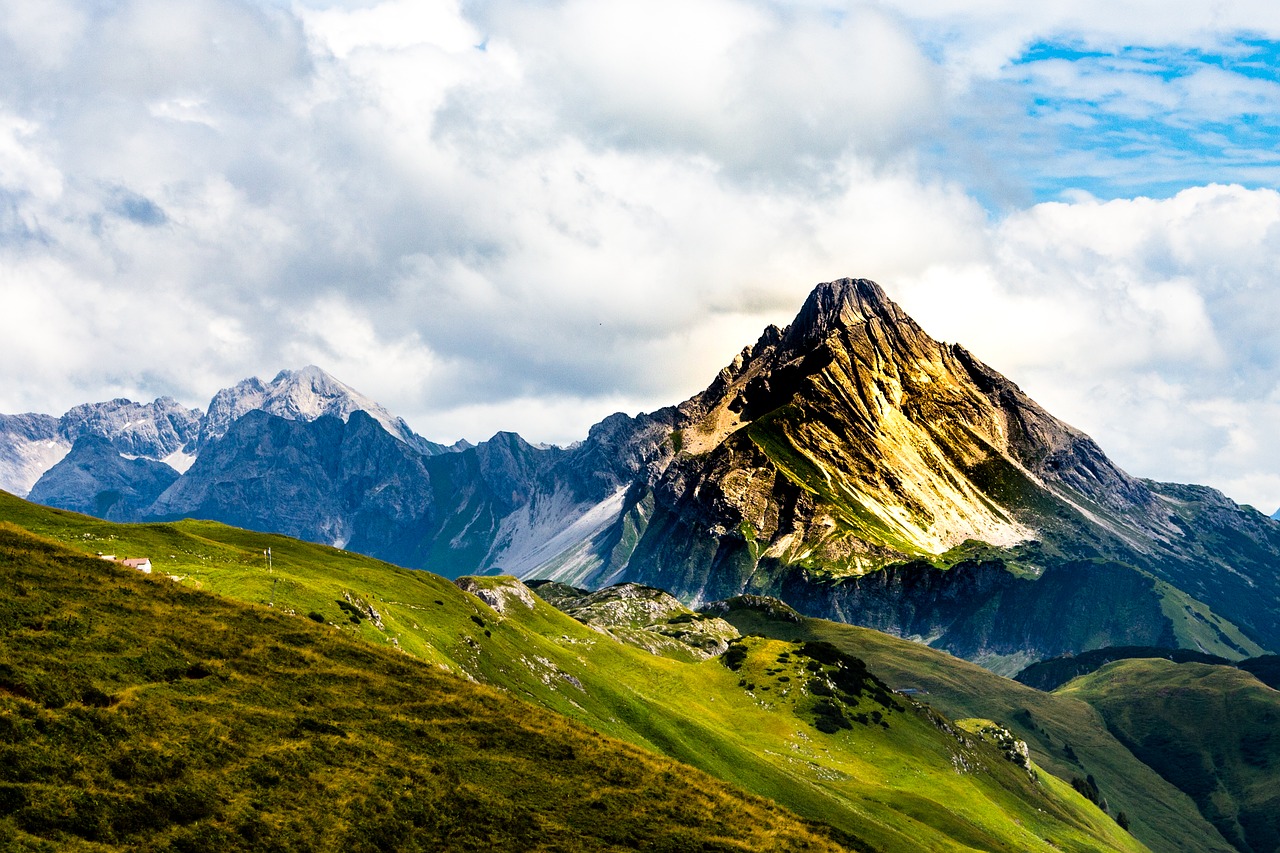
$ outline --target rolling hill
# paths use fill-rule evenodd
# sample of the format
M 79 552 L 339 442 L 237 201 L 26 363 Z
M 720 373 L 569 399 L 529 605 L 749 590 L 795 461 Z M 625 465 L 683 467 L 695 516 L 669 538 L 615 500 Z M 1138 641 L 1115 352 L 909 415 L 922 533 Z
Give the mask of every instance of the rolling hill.
M 802 642 L 823 641 L 863 660 L 893 687 L 910 692 L 951 718 L 981 717 L 1002 721 L 1016 737 L 1027 743 L 1035 763 L 1065 780 L 1094 778 L 1113 815 L 1125 812 L 1133 832 L 1154 850 L 1209 851 L 1224 853 L 1234 848 L 1198 811 L 1189 796 L 1140 760 L 1112 732 L 1103 716 L 1090 704 L 1075 697 L 1041 692 L 939 651 L 869 629 L 803 616 L 774 600 L 746 597 L 713 605 L 709 610 L 745 632 Z
M 695 770 L 610 738 L 494 690 L 312 621 L 198 591 L 74 552 L 6 523 L 0 525 L 0 572 L 7 592 L 0 604 L 0 756 L 0 832 L 7 850 L 515 850 L 860 850 L 856 840 L 816 825 Z
M 301 729 L 299 749 L 314 749 L 337 729 L 375 732 L 416 724 L 391 699 L 412 703 L 420 689 L 409 673 L 421 670 L 454 686 L 480 682 L 647 750 L 666 755 L 832 829 L 826 837 L 860 850 L 1138 850 L 1142 845 L 1067 784 L 1022 759 L 997 721 L 957 723 L 908 697 L 894 694 L 860 661 L 829 646 L 760 638 L 738 641 L 731 655 L 701 660 L 652 654 L 571 619 L 512 579 L 476 578 L 466 582 L 479 596 L 430 573 L 400 569 L 349 552 L 204 522 L 121 525 L 35 506 L 7 496 L 0 499 L 0 517 L 25 529 L 11 532 L 18 613 L 6 624 L 7 716 L 91 708 L 108 723 L 128 706 L 111 697 L 196 692 L 187 702 L 210 719 L 262 721 L 269 731 Z M 321 678 L 327 664 L 313 658 L 330 645 L 395 671 L 390 683 L 371 683 L 348 667 Z M 41 791 L 53 764 L 44 763 L 25 780 L 12 779 L 10 819 L 25 827 L 27 785 Z M 339 713 L 303 710 L 310 670 L 334 703 L 355 703 Z M 119 556 L 149 556 L 155 568 L 150 578 L 89 555 L 108 550 Z M 134 633 L 150 631 L 164 638 L 163 650 L 130 655 Z M 118 595 L 139 620 L 126 630 L 110 625 L 122 606 L 94 595 Z M 81 781 L 110 786 L 108 766 L 94 763 Z M 211 623 L 187 611 L 188 605 L 227 610 Z M 67 671 L 62 662 L 72 647 L 87 669 Z M 228 832 L 229 810 L 201 818 Z M 19 574 L 28 571 L 64 572 L 57 582 Z M 772 849 L 769 843 L 743 841 L 743 849 Z M 210 786 L 229 769 L 208 768 Z M 214 678 L 231 665 L 235 661 L 235 678 Z M 631 794 L 628 807 L 641 808 L 643 799 Z M 67 640 L 48 626 L 66 626 Z
M 1056 695 L 1080 699 L 1099 709 L 1110 730 L 1138 757 L 1194 800 L 1201 813 L 1239 850 L 1251 853 L 1280 849 L 1280 693 L 1235 667 L 1147 658 L 1116 661 L 1058 688 Z

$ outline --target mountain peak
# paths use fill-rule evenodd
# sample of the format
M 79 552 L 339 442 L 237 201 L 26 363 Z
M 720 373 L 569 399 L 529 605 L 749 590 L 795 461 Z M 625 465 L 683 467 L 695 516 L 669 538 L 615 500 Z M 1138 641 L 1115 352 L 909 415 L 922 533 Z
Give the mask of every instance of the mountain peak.
M 362 410 L 381 414 L 381 406 L 313 364 L 295 370 L 282 370 L 267 387 L 267 399 L 271 412 L 291 419 L 312 420 L 322 415 L 333 415 L 346 420 L 355 411 Z
M 791 347 L 810 345 L 825 338 L 838 328 L 851 328 L 877 318 L 891 324 L 911 319 L 885 293 L 879 285 L 872 280 L 845 278 L 816 285 L 794 321 L 786 330 L 784 340 Z
M 393 436 L 420 452 L 429 455 L 450 449 L 417 436 L 401 418 L 394 415 L 379 404 L 334 377 L 318 366 L 308 365 L 295 370 L 283 369 L 266 385 L 256 377 L 243 380 L 235 386 L 219 391 L 211 401 L 201 434 L 201 446 L 224 435 L 233 422 L 250 411 L 259 409 L 289 420 L 311 421 L 326 415 L 346 420 L 356 411 L 365 411 Z
M 295 385 L 309 384 L 312 388 L 340 388 L 345 389 L 349 388 L 326 371 L 315 365 L 307 365 L 296 370 L 282 369 L 272 380 L 270 386 L 279 386 L 288 384 Z
M 857 571 L 893 556 L 939 555 L 971 538 L 1004 548 L 1031 539 L 1042 519 L 992 486 L 988 470 L 999 470 L 1034 494 L 1044 489 L 1069 502 L 1081 495 L 1131 521 L 1155 499 L 1120 470 L 1087 438 L 1040 408 L 1011 382 L 962 349 L 935 341 L 871 280 L 845 279 L 818 284 L 781 338 L 768 329 L 755 348 L 738 356 L 703 393 L 684 404 L 680 448 L 691 458 L 720 452 L 716 477 L 734 486 L 715 490 L 724 502 L 708 515 L 730 508 L 742 516 L 720 526 L 731 531 L 740 526 L 774 538 L 777 556 L 804 554 Z M 779 474 L 817 498 L 816 514 L 800 521 L 785 522 L 755 485 Z M 823 523 L 808 534 L 797 532 L 822 514 L 845 533 Z M 678 457 L 676 472 L 703 464 Z M 725 481 L 728 468 L 745 473 Z

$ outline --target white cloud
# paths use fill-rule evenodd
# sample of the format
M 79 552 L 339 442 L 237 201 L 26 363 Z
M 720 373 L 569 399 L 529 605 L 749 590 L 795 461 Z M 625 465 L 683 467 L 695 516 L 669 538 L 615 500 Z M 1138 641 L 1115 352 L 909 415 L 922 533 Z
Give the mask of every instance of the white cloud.
M 1280 505 L 1280 450 L 1269 437 L 1280 397 L 1280 309 L 1274 288 L 1274 269 L 1280 254 L 1280 193 L 1230 185 L 1187 189 L 1172 198 L 1041 204 L 1004 220 L 990 234 L 987 260 L 960 270 L 942 266 L 902 283 L 903 302 L 924 326 L 942 338 L 959 339 L 982 358 L 1019 381 L 1029 393 L 1056 414 L 1092 434 L 1126 469 L 1143 477 L 1214 484 L 1270 512 Z
M 566 444 L 615 408 L 633 411 L 677 402 L 699 389 L 768 323 L 788 323 L 813 283 L 849 274 L 878 278 L 934 334 L 962 342 L 1097 438 L 1136 473 L 1258 490 L 1238 498 L 1280 504 L 1280 466 L 1263 437 L 1274 413 L 1280 354 L 1269 275 L 1276 259 L 1280 197 L 1269 191 L 1209 185 L 1163 200 L 1098 201 L 1080 193 L 992 218 L 973 195 L 1008 178 L 1019 153 L 974 134 L 964 150 L 990 173 L 974 183 L 958 162 L 921 168 L 959 110 L 1017 142 L 1027 117 L 1007 64 L 1036 39 L 1058 37 L 1099 44 L 1226 44 L 1235 26 L 1188 14 L 1172 24 L 1138 6 L 986 3 L 778 4 L 733 0 L 457 4 L 454 0 L 337 4 L 127 0 L 45 6 L 41 16 L 1 5 L 0 150 L 0 298 L 9 310 L 0 321 L 0 410 L 60 410 L 93 397 L 173 394 L 196 406 L 234 380 L 314 361 L 389 406 L 434 440 L 481 439 L 500 428 Z M 1065 100 L 1080 86 L 1102 100 L 1119 79 L 1118 110 L 1166 109 L 1175 119 L 1271 108 L 1272 84 L 1205 70 L 1170 87 L 1130 68 L 1039 65 L 1031 71 Z M 1076 175 L 1115 167 L 1079 151 L 1045 149 L 1030 163 Z M 1099 118 L 1084 101 L 1054 118 L 1084 125 Z M 45 51 L 43 65 L 2 47 L 19 43 Z M 1279 30 L 1261 5 L 1253 28 Z
M 69 53 L 82 36 L 89 16 L 71 0 L 44 0 L 34 3 L 23 0 L 0 0 L 0 36 L 8 42 L 12 49 L 20 53 L 24 61 L 42 69 L 57 67 L 67 60 Z
M 464 19 L 457 3 L 450 0 L 423 2 L 412 0 L 394 0 L 369 7 L 352 10 L 326 9 L 312 11 L 304 6 L 298 8 L 311 36 L 326 47 L 339 60 L 349 59 L 354 52 L 362 50 L 393 51 L 428 45 L 455 52 L 480 45 L 481 39 L 475 28 Z
M 39 143 L 35 138 L 39 132 L 39 127 L 35 122 L 0 112 L 0 189 L 12 196 L 31 197 L 45 203 L 56 201 L 63 191 L 63 175 L 54 163 L 41 152 Z
M 654 149 L 706 156 L 741 177 L 793 176 L 806 170 L 820 170 L 850 151 L 885 158 L 936 118 L 941 79 L 906 30 L 894 19 L 861 4 L 836 17 L 820 11 L 725 0 L 620 0 L 612 3 L 572 0 L 552 8 L 496 6 L 485 20 L 492 28 L 491 44 L 504 44 L 520 56 L 534 98 L 544 98 L 563 126 L 591 143 L 624 149 Z

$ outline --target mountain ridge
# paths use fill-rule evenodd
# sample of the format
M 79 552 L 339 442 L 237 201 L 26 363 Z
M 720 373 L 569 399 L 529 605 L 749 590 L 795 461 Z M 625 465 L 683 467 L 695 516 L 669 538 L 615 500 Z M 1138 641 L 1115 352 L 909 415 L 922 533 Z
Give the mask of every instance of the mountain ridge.
M 424 455 L 399 438 L 400 452 L 370 450 L 354 469 L 355 446 L 331 418 L 289 421 L 263 408 L 208 438 L 198 462 L 136 519 L 197 515 L 304 536 L 450 576 L 507 573 L 591 588 L 629 581 L 666 589 L 691 604 L 747 593 L 778 595 L 809 614 L 867 624 L 932 644 L 1012 674 L 1034 659 L 1109 645 L 1174 645 L 1242 659 L 1280 646 L 1280 525 L 1204 487 L 1154 483 L 1125 474 L 1088 436 L 1052 416 L 1007 379 L 959 345 L 936 342 L 872 281 L 845 279 L 816 285 L 788 328 L 768 327 L 700 392 L 678 405 L 639 415 L 611 414 L 571 448 L 535 447 L 511 432 L 451 453 Z M 230 417 L 240 400 L 266 400 L 265 384 L 249 380 L 219 408 Z M 374 448 L 396 438 L 372 413 L 356 421 Z M 284 415 L 322 409 L 303 395 L 278 394 Z M 317 382 L 286 370 L 278 378 L 314 392 Z
M 0 416 L 0 488 L 25 497 L 41 477 L 66 456 L 78 438 L 89 435 L 108 439 L 120 454 L 168 462 L 177 469 L 185 469 L 189 455 L 194 451 L 200 415 L 198 410 L 185 408 L 170 397 L 160 397 L 150 403 L 136 403 L 122 397 L 99 403 L 77 405 L 59 417 L 33 413 Z
M 316 366 L 310 365 L 294 370 L 281 370 L 269 383 L 253 376 L 215 393 L 205 411 L 185 408 L 169 397 L 161 397 L 150 403 L 136 403 L 125 398 L 77 405 L 60 417 L 32 413 L 0 416 L 0 488 L 23 497 L 68 454 L 79 437 L 90 435 L 108 439 L 120 454 L 128 458 L 144 458 L 164 463 L 184 475 L 205 446 L 224 435 L 232 423 L 253 410 L 266 411 L 288 420 L 311 421 L 328 414 L 346 421 L 354 411 L 366 411 L 393 437 L 427 456 L 469 448 L 470 443 L 462 439 L 448 446 L 420 437 L 399 417 Z M 46 485 L 46 494 L 65 489 L 65 485 Z
M 401 418 L 394 415 L 382 406 L 314 365 L 309 365 L 296 370 L 283 369 L 267 384 L 257 377 L 244 379 L 235 385 L 217 392 L 212 399 L 200 427 L 199 444 L 203 446 L 224 434 L 233 422 L 250 411 L 261 410 L 289 420 L 312 421 L 324 415 L 334 416 L 346 421 L 354 411 L 364 411 L 378 421 L 389 434 L 420 452 L 429 455 L 448 451 L 451 447 L 427 440 L 413 432 Z M 467 442 L 458 442 L 452 448 L 467 447 Z

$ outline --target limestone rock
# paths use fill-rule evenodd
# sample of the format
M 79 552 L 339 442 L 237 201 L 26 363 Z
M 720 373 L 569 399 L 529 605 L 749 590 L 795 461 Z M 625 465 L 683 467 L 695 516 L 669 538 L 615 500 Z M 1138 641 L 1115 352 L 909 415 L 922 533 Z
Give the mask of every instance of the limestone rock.
M 363 411 L 372 417 L 391 435 L 419 452 L 430 455 L 464 447 L 465 443 L 449 447 L 429 441 L 414 433 L 401 418 L 394 415 L 379 404 L 336 379 L 318 367 L 312 365 L 296 370 L 281 370 L 268 384 L 254 376 L 216 393 L 200 423 L 198 443 L 201 447 L 223 436 L 235 421 L 252 411 L 262 411 L 289 420 L 309 422 L 324 416 L 336 417 L 346 422 L 355 411 Z
M 738 631 L 726 621 L 712 615 L 696 613 L 662 590 L 633 583 L 623 583 L 592 592 L 581 591 L 575 596 L 571 587 L 555 582 L 535 582 L 530 585 L 536 593 L 565 613 L 624 642 L 643 648 L 655 654 L 671 654 L 703 659 L 725 653 L 731 640 L 738 638 Z

